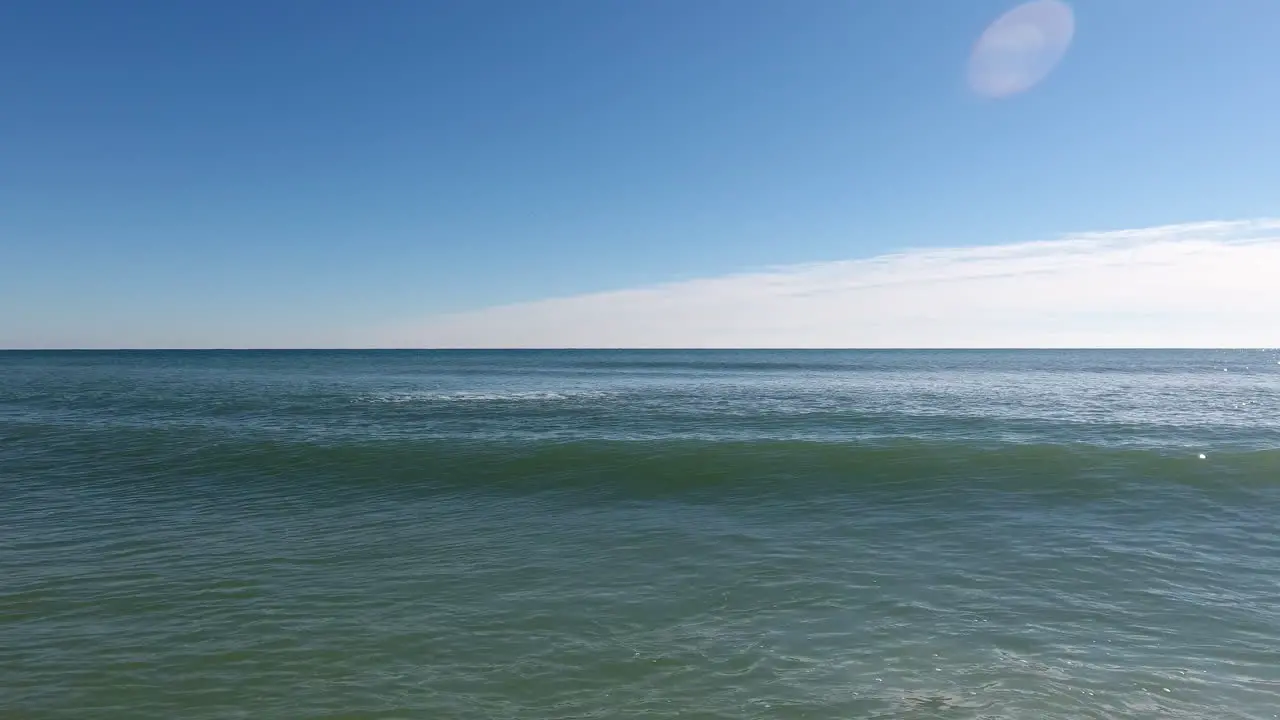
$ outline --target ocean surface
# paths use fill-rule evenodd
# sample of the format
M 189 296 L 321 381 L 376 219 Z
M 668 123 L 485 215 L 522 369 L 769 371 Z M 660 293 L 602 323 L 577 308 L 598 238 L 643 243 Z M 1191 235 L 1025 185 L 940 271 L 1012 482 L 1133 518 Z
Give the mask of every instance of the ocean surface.
M 17 719 L 728 718 L 1280 718 L 1280 351 L 1242 351 L 0 352 L 0 717 Z

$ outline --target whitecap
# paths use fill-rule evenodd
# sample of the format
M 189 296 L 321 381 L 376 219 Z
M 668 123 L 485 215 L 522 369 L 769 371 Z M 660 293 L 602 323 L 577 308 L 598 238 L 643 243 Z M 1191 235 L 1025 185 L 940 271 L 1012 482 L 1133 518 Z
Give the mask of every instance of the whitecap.
M 444 392 L 396 392 L 361 396 L 357 401 L 376 403 L 407 403 L 420 402 L 433 403 L 545 402 L 553 402 L 586 399 L 597 399 L 605 397 L 606 393 L 599 391 L 526 391 L 504 392 L 466 391 Z

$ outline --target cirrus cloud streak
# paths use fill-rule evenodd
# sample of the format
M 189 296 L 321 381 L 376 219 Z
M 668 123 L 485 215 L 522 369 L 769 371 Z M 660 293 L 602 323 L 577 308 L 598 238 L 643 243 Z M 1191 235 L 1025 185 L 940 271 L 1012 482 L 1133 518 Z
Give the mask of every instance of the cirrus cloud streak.
M 1275 346 L 1280 335 L 1280 219 L 1208 222 L 1108 232 L 1077 233 L 1053 240 L 979 247 L 915 250 L 866 259 L 796 265 L 757 272 L 523 303 L 437 317 L 376 331 L 369 344 L 380 346 L 458 348 L 685 348 L 1248 347 Z

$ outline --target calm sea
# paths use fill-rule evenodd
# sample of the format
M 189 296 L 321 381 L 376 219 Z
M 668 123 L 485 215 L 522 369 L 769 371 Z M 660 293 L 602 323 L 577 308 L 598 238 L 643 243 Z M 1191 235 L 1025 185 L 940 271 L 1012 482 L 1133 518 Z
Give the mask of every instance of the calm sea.
M 898 352 L 0 352 L 0 717 L 29 719 L 470 718 L 1277 718 L 1280 709 L 1280 351 Z

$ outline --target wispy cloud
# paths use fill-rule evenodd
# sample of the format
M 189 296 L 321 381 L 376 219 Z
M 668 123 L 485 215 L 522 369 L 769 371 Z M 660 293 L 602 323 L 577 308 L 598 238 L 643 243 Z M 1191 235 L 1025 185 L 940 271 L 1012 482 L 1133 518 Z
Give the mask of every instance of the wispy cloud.
M 1069 235 L 1054 240 L 981 247 L 916 250 L 866 259 L 789 266 L 758 272 L 510 305 L 427 319 L 414 325 L 381 329 L 371 344 L 407 347 L 1250 347 L 1280 345 L 1280 219 L 1212 222 Z

